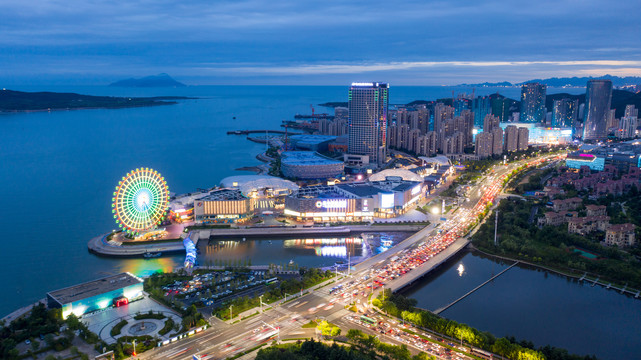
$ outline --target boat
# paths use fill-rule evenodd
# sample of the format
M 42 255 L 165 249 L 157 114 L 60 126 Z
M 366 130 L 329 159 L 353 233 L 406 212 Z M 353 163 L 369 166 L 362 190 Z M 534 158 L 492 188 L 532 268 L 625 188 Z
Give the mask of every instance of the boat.
M 143 256 L 143 257 L 148 259 L 151 258 L 157 258 L 161 256 L 163 254 L 160 252 L 155 252 L 149 253 L 151 252 L 146 252 Z

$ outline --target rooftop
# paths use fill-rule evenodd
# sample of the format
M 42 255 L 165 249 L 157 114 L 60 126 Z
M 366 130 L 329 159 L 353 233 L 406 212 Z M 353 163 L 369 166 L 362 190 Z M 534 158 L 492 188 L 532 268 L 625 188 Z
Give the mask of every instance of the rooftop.
M 221 186 L 228 188 L 239 188 L 245 196 L 255 190 L 268 188 L 276 191 L 285 190 L 289 190 L 293 191 L 298 189 L 300 187 L 293 182 L 273 176 L 261 175 L 240 175 L 238 176 L 232 176 L 224 178 L 221 182 Z
M 143 282 L 141 279 L 127 272 L 92 281 L 53 291 L 48 293 L 48 294 L 61 304 L 65 304 L 81 300 L 122 288 Z
M 323 156 L 316 152 L 312 151 L 287 151 L 282 153 L 281 164 L 286 165 L 304 165 L 308 166 L 315 165 L 326 165 L 341 164 L 344 162 L 336 160 Z
M 336 140 L 337 136 L 321 135 L 312 135 L 305 134 L 301 135 L 293 135 L 288 138 L 297 144 L 302 144 L 317 145 L 322 143 Z
M 209 192 L 209 194 L 199 199 L 203 201 L 214 201 L 235 200 L 242 200 L 246 199 L 246 198 L 239 189 L 220 189 Z

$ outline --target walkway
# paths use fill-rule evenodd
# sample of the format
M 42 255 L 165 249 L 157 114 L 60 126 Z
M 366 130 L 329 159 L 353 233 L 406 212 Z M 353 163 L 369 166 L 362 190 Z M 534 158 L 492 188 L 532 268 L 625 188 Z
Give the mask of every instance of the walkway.
M 510 266 L 497 274 L 478 286 L 459 298 L 455 300 L 446 306 L 436 310 L 436 311 L 433 312 L 437 315 L 446 310 L 457 303 L 473 293 L 485 285 L 497 278 L 501 275 L 515 266 L 520 262 L 518 261 L 517 261 Z

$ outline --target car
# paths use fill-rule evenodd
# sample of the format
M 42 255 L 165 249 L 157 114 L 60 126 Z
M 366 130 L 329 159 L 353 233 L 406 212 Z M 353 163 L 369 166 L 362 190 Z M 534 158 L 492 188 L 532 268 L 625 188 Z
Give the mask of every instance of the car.
M 31 345 L 31 342 L 28 338 L 25 342 L 25 344 L 29 345 L 30 343 Z

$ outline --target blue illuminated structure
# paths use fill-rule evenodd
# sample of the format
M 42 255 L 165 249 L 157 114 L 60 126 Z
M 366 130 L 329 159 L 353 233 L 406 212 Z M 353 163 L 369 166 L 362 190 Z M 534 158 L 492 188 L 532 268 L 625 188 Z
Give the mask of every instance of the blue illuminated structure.
M 111 307 L 117 304 L 126 304 L 132 301 L 143 297 L 143 280 L 129 273 L 123 273 L 116 275 L 107 277 L 61 289 L 47 293 L 47 302 L 49 308 L 58 308 L 62 309 L 62 318 L 65 319 L 72 313 L 78 317 L 91 312 Z
M 189 233 L 189 235 L 183 240 L 183 244 L 185 248 L 186 252 L 186 255 L 184 263 L 184 267 L 188 269 L 188 268 L 192 268 L 195 265 L 196 261 L 197 254 L 197 250 L 195 245 L 191 239 L 191 233 Z
M 567 156 L 566 161 L 566 166 L 575 169 L 579 169 L 583 166 L 588 166 L 591 170 L 598 171 L 603 171 L 605 164 L 605 158 L 596 156 L 591 154 L 578 153 L 574 153 Z

